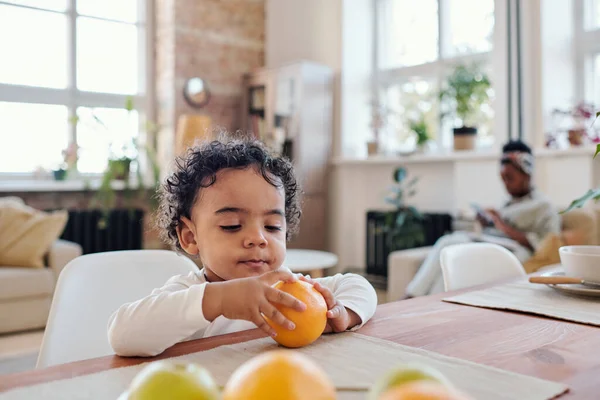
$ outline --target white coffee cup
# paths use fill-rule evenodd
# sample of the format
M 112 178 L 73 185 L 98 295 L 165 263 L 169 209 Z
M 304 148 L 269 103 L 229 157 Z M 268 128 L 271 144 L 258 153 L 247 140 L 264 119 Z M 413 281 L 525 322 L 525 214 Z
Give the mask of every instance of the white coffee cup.
M 590 281 L 600 282 L 600 246 L 583 245 L 579 246 L 565 246 L 560 248 L 559 253 L 562 265 L 566 276 L 580 278 Z

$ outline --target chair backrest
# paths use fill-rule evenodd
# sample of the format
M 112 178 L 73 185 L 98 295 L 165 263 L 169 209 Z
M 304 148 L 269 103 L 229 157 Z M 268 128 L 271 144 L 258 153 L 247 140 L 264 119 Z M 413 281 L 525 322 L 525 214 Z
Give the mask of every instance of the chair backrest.
M 108 355 L 114 354 L 108 341 L 107 330 L 109 316 L 125 303 L 134 301 L 149 295 L 153 289 L 164 285 L 169 278 L 176 275 L 185 274 L 199 269 L 193 261 L 172 251 L 162 250 L 129 250 L 84 255 L 74 259 L 62 271 L 57 282 L 46 328 L 37 362 L 37 368 Z
M 469 243 L 452 245 L 445 247 L 440 254 L 440 259 L 446 291 L 456 290 L 525 275 L 525 271 L 522 265 L 515 255 L 505 248 L 495 244 L 487 243 Z

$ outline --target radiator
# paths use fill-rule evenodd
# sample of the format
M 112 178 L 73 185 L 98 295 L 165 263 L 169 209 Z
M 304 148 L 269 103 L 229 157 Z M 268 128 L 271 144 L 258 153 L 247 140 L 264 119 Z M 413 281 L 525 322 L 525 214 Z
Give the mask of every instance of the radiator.
M 120 250 L 133 250 L 142 249 L 143 223 L 144 211 L 139 209 L 114 209 L 108 211 L 103 221 L 103 210 L 68 210 L 69 218 L 61 237 L 62 239 L 77 243 L 83 247 L 83 254 Z
M 387 259 L 390 252 L 397 250 L 404 250 L 397 248 L 390 248 L 385 232 L 380 229 L 385 226 L 385 217 L 388 212 L 376 211 L 369 211 L 366 216 L 367 220 L 366 229 L 366 273 L 370 275 L 382 276 L 387 277 Z M 423 213 L 424 219 L 425 241 L 423 246 L 431 246 L 442 236 L 452 231 L 452 215 L 445 213 Z

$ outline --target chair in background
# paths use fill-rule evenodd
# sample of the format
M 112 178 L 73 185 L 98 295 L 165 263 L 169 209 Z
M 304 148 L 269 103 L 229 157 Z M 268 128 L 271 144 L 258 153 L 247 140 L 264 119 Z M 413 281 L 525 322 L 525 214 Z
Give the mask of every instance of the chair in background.
M 526 275 L 524 268 L 515 255 L 505 248 L 495 244 L 487 243 L 467 243 L 448 246 L 441 251 L 440 259 L 444 280 L 445 291 L 456 290 Z

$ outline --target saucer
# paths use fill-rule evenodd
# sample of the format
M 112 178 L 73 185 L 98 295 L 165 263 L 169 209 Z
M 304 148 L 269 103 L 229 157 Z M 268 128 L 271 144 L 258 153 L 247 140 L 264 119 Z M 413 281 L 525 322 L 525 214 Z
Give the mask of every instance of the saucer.
M 594 297 L 600 298 L 600 288 L 597 289 L 586 286 L 575 284 L 549 284 L 546 285 L 560 292 L 567 294 L 579 296 Z M 566 274 L 561 271 L 554 271 L 541 274 L 541 276 L 563 276 Z

